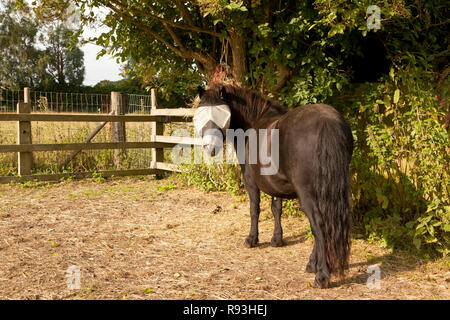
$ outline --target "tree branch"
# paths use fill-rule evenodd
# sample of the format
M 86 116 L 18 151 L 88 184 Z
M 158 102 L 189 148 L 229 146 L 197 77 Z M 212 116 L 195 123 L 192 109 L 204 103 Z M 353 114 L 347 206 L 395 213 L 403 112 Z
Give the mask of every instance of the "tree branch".
M 168 26 L 164 25 L 166 29 L 177 44 L 180 45 L 180 49 L 171 44 L 158 33 L 153 30 L 147 26 L 139 22 L 132 16 L 119 9 L 111 3 L 115 3 L 118 1 L 104 1 L 103 4 L 128 21 L 132 24 L 146 33 L 150 35 L 155 39 L 161 42 L 177 55 L 184 59 L 193 59 L 201 63 L 206 66 L 209 71 L 214 69 L 215 60 L 208 54 L 203 54 L 190 50 L 186 50 L 181 42 L 175 33 Z M 122 3 L 121 7 L 124 8 Z
M 193 21 L 189 11 L 181 0 L 175 0 L 175 2 L 180 11 L 181 11 L 183 19 L 192 27 L 195 27 L 195 23 Z
M 180 50 L 171 44 L 157 33 L 150 28 L 139 22 L 135 20 L 132 16 L 127 14 L 120 10 L 118 8 L 111 4 L 114 1 L 106 1 L 102 3 L 114 12 L 119 15 L 123 18 L 127 20 L 132 24 L 149 34 L 154 38 L 159 41 L 165 45 L 171 50 L 181 57 L 183 57 L 182 54 L 181 50 Z
M 164 27 L 177 45 L 179 46 L 182 51 L 186 51 L 184 45 L 176 33 L 168 26 L 167 22 L 163 21 L 161 21 Z M 151 4 L 146 1 L 145 0 L 146 5 L 155 13 L 153 14 L 157 14 L 157 12 L 155 8 Z
M 219 36 L 220 34 L 213 31 L 194 26 L 190 26 L 182 25 L 166 19 L 160 17 L 156 15 L 140 9 L 136 8 L 130 8 L 126 5 L 120 1 L 116 0 L 112 0 L 110 1 L 109 1 L 125 9 L 129 9 L 138 14 L 144 16 L 154 19 L 176 28 L 188 31 L 190 31 L 208 34 L 215 36 Z M 146 6 L 150 8 L 155 8 L 147 1 L 145 1 Z

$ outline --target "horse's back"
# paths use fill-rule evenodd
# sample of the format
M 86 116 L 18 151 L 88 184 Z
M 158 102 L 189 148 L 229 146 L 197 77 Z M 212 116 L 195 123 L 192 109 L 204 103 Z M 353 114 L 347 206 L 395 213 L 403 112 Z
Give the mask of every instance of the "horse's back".
M 295 121 L 307 121 L 308 119 L 315 120 L 319 120 L 319 119 L 323 120 L 327 119 L 332 120 L 343 121 L 343 119 L 339 112 L 333 107 L 329 105 L 323 104 L 309 104 L 305 105 L 299 106 L 291 110 L 284 114 L 280 120 L 287 119 L 295 119 Z
M 278 125 L 280 137 L 280 168 L 290 180 L 294 180 L 301 179 L 304 185 L 312 184 L 311 180 L 315 173 L 317 166 L 315 165 L 317 149 L 320 142 L 319 134 L 326 134 L 325 139 L 332 136 L 338 136 L 342 146 L 342 152 L 347 152 L 351 153 L 353 148 L 353 140 L 350 127 L 336 109 L 331 106 L 323 104 L 311 104 L 295 108 L 282 116 L 279 121 Z
M 305 139 L 311 140 L 313 136 L 317 136 L 325 123 L 330 126 L 334 126 L 337 131 L 345 131 L 345 135 L 351 134 L 351 130 L 348 124 L 337 110 L 330 105 L 322 104 L 310 104 L 308 105 L 304 105 L 291 110 L 282 116 L 278 122 L 278 127 L 281 133 L 285 133 L 283 138 L 289 138 L 294 140 Z M 289 143 L 289 140 L 284 142 Z
M 260 128 L 275 128 L 279 130 L 279 168 L 277 174 L 273 175 L 263 176 L 259 174 L 260 168 L 260 164 L 250 165 L 255 180 L 259 188 L 266 193 L 272 196 L 288 198 L 296 197 L 296 190 L 294 186 L 294 181 L 300 182 L 301 185 L 312 185 L 312 179 L 315 173 L 317 166 L 315 165 L 317 149 L 319 142 L 319 135 L 324 125 L 332 129 L 326 135 L 334 134 L 342 137 L 342 140 L 346 140 L 351 139 L 351 132 L 349 127 L 338 111 L 329 105 L 319 104 L 313 104 L 301 106 L 289 111 L 278 118 L 272 117 L 265 119 L 259 123 Z

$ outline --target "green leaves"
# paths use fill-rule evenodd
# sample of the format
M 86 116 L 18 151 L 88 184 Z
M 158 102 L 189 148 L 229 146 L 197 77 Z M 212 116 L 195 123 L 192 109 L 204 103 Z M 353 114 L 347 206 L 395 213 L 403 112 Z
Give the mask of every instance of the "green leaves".
M 337 34 L 343 34 L 346 28 L 344 24 L 339 24 L 337 25 L 332 27 L 328 33 L 328 37 L 330 38 Z
M 148 295 L 154 292 L 153 291 L 151 288 L 145 288 L 144 290 L 144 294 Z
M 422 242 L 421 238 L 417 237 L 416 236 L 413 240 L 413 243 L 415 247 L 419 250 L 421 247 Z
M 390 68 L 389 76 L 392 81 L 394 81 L 394 76 L 395 76 L 394 72 L 394 68 Z
M 389 201 L 388 197 L 383 194 L 381 189 L 382 188 L 378 187 L 376 189 L 376 194 L 378 201 L 378 202 L 382 207 L 383 209 L 387 209 L 389 202 Z
M 263 37 L 267 37 L 272 31 L 273 30 L 269 27 L 269 23 L 263 23 L 265 24 L 261 24 L 257 26 L 260 35 Z
M 237 2 L 231 1 L 227 6 L 226 4 L 225 8 L 232 11 L 234 10 L 243 11 L 248 11 L 244 4 L 243 5 L 243 1 L 242 0 L 240 1 L 235 1 Z
M 394 91 L 393 102 L 395 104 L 397 104 L 399 100 L 400 96 L 400 91 L 401 90 L 397 89 Z
M 427 75 L 421 68 L 397 67 L 395 73 L 393 67 L 382 83 L 366 85 L 349 110 L 358 110 L 362 117 L 351 126 L 356 128 L 357 142 L 352 164 L 353 169 L 356 174 L 352 184 L 355 206 L 357 212 L 371 212 L 365 215 L 365 225 L 369 234 L 393 247 L 415 248 L 420 251 L 437 252 L 443 255 L 448 254 L 450 210 L 448 188 L 449 172 L 444 169 L 448 161 L 448 153 L 449 137 L 440 123 L 436 122 L 434 118 L 438 115 L 432 84 L 433 75 Z

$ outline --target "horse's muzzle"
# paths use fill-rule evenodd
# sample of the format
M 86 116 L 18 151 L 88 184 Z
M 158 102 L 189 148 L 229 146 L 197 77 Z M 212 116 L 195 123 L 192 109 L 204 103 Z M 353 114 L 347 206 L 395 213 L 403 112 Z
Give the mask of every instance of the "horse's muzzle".
M 218 130 L 214 130 L 213 134 L 208 134 L 204 136 L 203 137 L 203 149 L 205 153 L 209 156 L 214 157 L 223 146 L 223 137 L 221 136 L 221 132 Z
M 216 155 L 216 149 L 218 149 L 218 146 L 209 144 L 207 145 L 203 145 L 203 150 L 208 156 L 213 157 Z

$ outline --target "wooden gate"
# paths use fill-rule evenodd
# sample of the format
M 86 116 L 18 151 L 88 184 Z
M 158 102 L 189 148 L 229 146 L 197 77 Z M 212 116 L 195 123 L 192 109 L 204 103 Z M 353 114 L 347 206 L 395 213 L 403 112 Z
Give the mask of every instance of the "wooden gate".
M 173 147 L 178 144 L 189 145 L 202 144 L 199 139 L 187 137 L 164 136 L 164 124 L 172 122 L 191 122 L 194 110 L 189 108 L 157 109 L 155 90 L 151 90 L 151 109 L 150 114 L 138 115 L 124 115 L 124 109 L 123 96 L 116 92 L 111 92 L 111 112 L 107 114 L 69 114 L 47 113 L 31 113 L 31 105 L 29 97 L 29 90 L 25 87 L 24 94 L 24 101 L 17 104 L 17 113 L 0 113 L 0 123 L 7 121 L 17 121 L 17 144 L 0 144 L 0 153 L 13 152 L 18 154 L 18 176 L 0 176 L 0 183 L 5 183 L 32 180 L 43 181 L 58 180 L 69 177 L 80 178 L 93 176 L 93 172 L 85 172 L 50 174 L 32 174 L 33 152 L 42 151 L 73 151 L 63 165 L 69 161 L 80 151 L 87 150 L 112 149 L 117 150 L 115 154 L 120 159 L 120 152 L 129 148 L 150 148 L 152 155 L 150 168 L 140 169 L 114 170 L 101 171 L 97 172 L 105 177 L 157 174 L 167 171 L 179 171 L 179 166 L 165 161 L 163 149 Z M 101 122 L 82 143 L 34 144 L 31 129 L 33 121 L 48 122 Z M 127 122 L 150 122 L 152 126 L 152 132 L 148 142 L 125 142 L 125 131 Z M 95 143 L 90 141 L 109 121 L 113 126 L 113 141 Z

